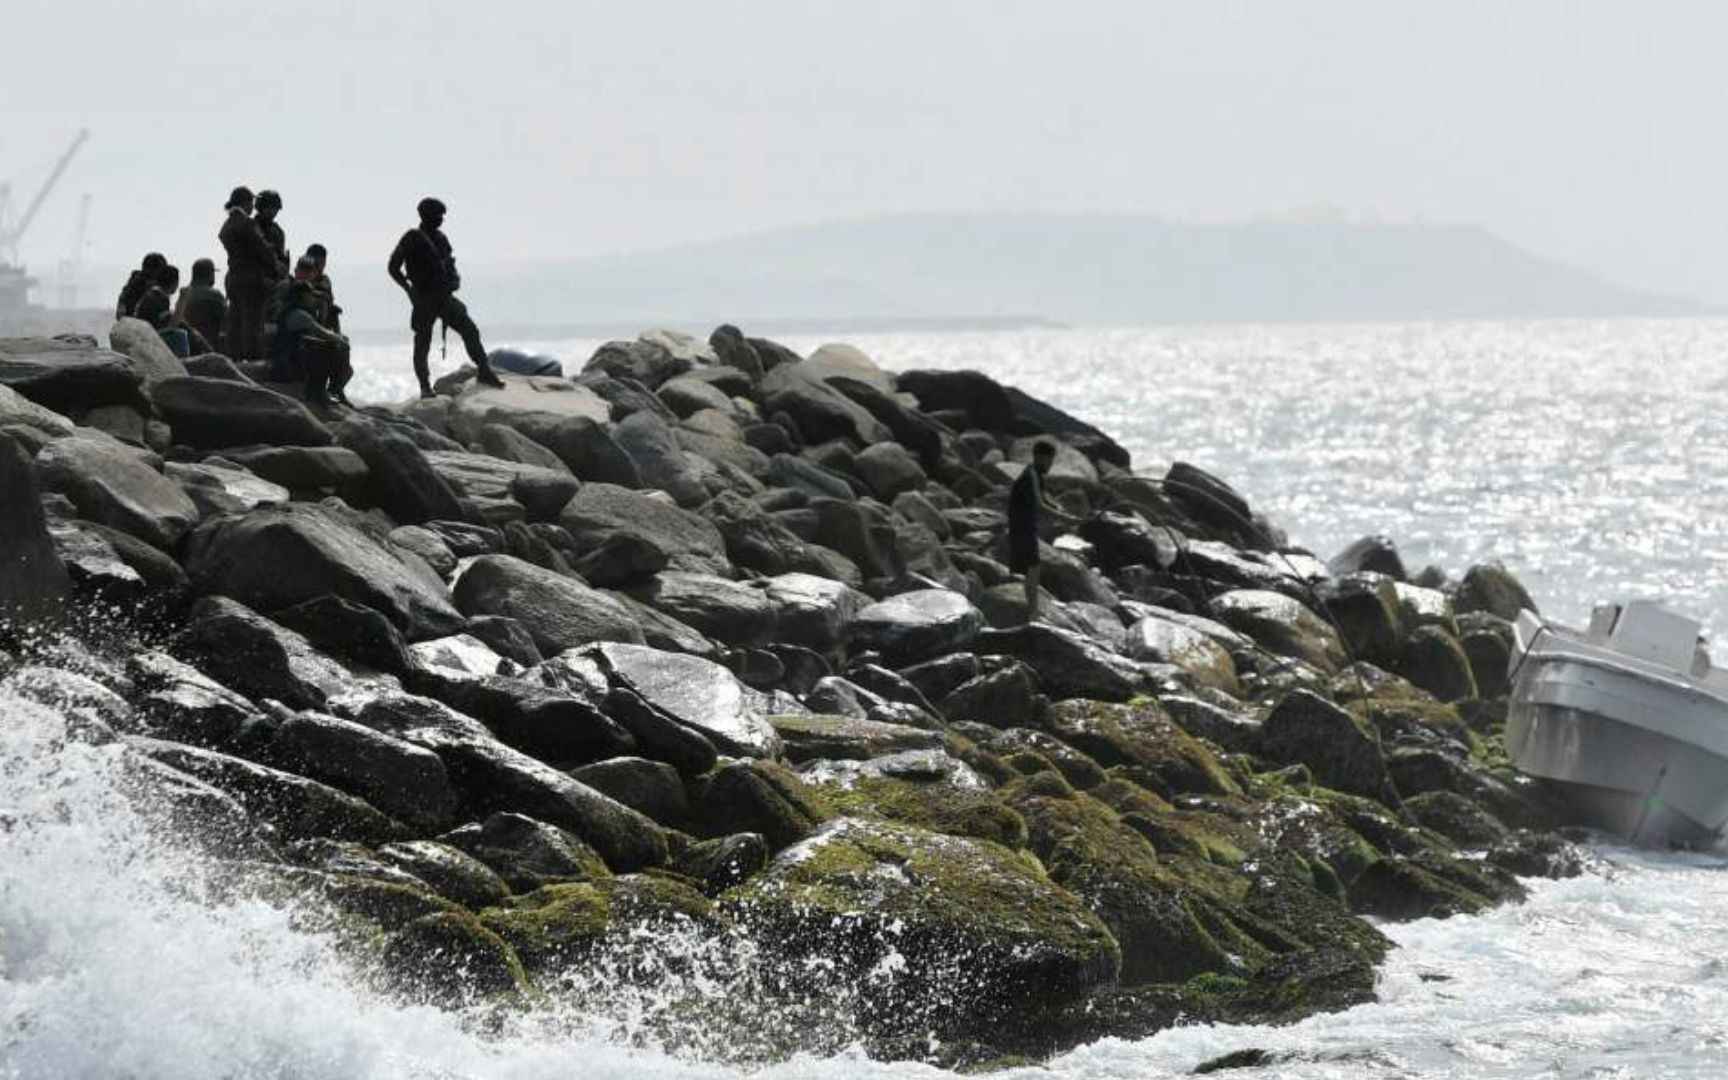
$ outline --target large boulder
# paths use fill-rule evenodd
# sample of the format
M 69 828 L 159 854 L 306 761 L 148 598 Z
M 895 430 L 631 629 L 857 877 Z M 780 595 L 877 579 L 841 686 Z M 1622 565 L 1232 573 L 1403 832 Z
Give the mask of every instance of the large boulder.
M 41 437 L 37 441 L 68 436 L 74 434 L 75 426 L 71 420 L 50 409 L 37 404 L 5 384 L 0 383 L 0 428 L 16 426 L 35 432 Z
M 184 376 L 163 379 L 150 384 L 149 395 L 157 411 L 170 426 L 175 441 L 207 450 L 263 443 L 280 446 L 327 446 L 332 441 L 329 429 L 298 400 L 262 386 L 216 378 Z
M 186 567 L 193 582 L 202 590 L 229 596 L 257 610 L 274 613 L 328 594 L 383 613 L 411 641 L 458 633 L 464 621 L 440 583 L 415 572 L 340 515 L 316 504 L 297 503 L 258 509 L 246 515 L 214 519 L 197 530 L 187 548 Z
M 370 476 L 365 460 L 351 450 L 334 446 L 299 447 L 295 446 L 262 446 L 225 450 L 221 457 L 244 467 L 263 479 L 297 492 L 334 491 L 341 494 L 360 493 L 366 490 Z
M 178 483 L 198 507 L 203 516 L 208 517 L 224 514 L 247 513 L 262 506 L 283 504 L 290 500 L 291 494 L 286 488 L 257 476 L 243 468 L 224 463 L 217 459 L 217 463 L 195 463 L 167 462 L 163 472 Z
M 31 401 L 59 413 L 71 413 L 105 405 L 139 403 L 143 375 L 136 362 L 127 357 L 83 341 L 48 338 L 0 339 L 0 383 Z
M 846 439 L 862 446 L 881 441 L 892 441 L 892 433 L 866 410 L 815 376 L 805 373 L 801 365 L 781 365 L 767 374 L 760 383 L 761 402 L 765 416 L 784 412 L 791 417 L 801 435 L 812 444 L 838 439 Z
M 353 675 L 336 662 L 317 652 L 305 638 L 272 622 L 239 603 L 224 597 L 205 597 L 191 609 L 186 627 L 169 643 L 174 653 L 217 681 L 255 699 L 272 698 L 292 708 L 323 709 L 330 698 L 352 690 Z
M 733 492 L 723 492 L 699 509 L 701 514 L 712 523 L 722 537 L 729 560 L 739 566 L 765 574 L 777 575 L 798 572 L 837 578 L 856 585 L 862 579 L 856 567 L 836 552 L 814 549 L 783 523 L 765 511 L 756 503 Z
M 1387 666 L 1399 653 L 1407 627 L 1403 625 L 1398 587 L 1390 578 L 1378 574 L 1359 573 L 1320 582 L 1315 587 L 1315 595 L 1328 620 L 1339 633 L 1350 657 Z
M 466 616 L 492 615 L 509 616 L 519 621 L 528 631 L 543 654 L 550 655 L 594 641 L 642 642 L 642 629 L 630 612 L 616 599 L 575 580 L 508 555 L 488 555 L 475 559 L 458 578 L 453 595 L 457 608 Z
M 36 477 L 27 453 L 12 439 L 0 433 L 0 491 L 5 492 L 6 512 L 0 516 L 0 629 L 11 623 L 28 624 L 57 619 L 63 614 L 72 589 L 70 577 L 57 552 L 42 510 Z
M 634 594 L 640 601 L 704 634 L 737 648 L 766 644 L 776 636 L 775 607 L 761 589 L 710 574 L 696 574 L 669 570 L 657 574 Z
M 337 443 L 359 455 L 369 468 L 371 498 L 400 524 L 418 524 L 435 520 L 463 521 L 467 516 L 458 495 L 431 464 L 426 455 L 409 436 L 385 423 L 356 419 L 347 420 L 337 426 L 334 433 Z
M 1515 621 L 1522 610 L 1538 610 L 1527 590 L 1503 564 L 1496 562 L 1471 567 L 1461 581 L 1453 598 L 1454 607 L 1457 613 L 1486 612 L 1508 621 Z
M 650 412 L 640 411 L 626 418 L 614 427 L 613 438 L 635 464 L 644 486 L 667 492 L 680 507 L 696 507 L 707 501 L 710 493 L 703 477 L 712 467 L 681 447 L 670 424 Z
M 771 716 L 769 720 L 784 742 L 787 761 L 795 763 L 822 760 L 866 760 L 906 751 L 942 749 L 943 737 L 940 733 L 900 724 L 882 722 L 851 716 L 796 713 Z
M 489 424 L 500 424 L 536 438 L 521 425 L 526 418 L 534 417 L 539 425 L 556 424 L 558 420 L 574 418 L 605 425 L 612 417 L 609 404 L 589 389 L 564 378 L 548 377 L 510 377 L 500 389 L 469 382 L 454 398 L 445 415 L 449 435 L 466 445 L 478 441 L 482 428 Z
M 1167 799 L 1183 794 L 1236 795 L 1241 791 L 1214 754 L 1174 722 L 1156 702 L 1148 699 L 1127 705 L 1070 699 L 1052 706 L 1045 724 L 1052 734 L 1106 768 L 1121 767 L 1135 783 Z
M 689 358 L 677 355 L 662 342 L 638 339 L 634 341 L 612 341 L 600 346 L 584 366 L 583 373 L 599 372 L 617 379 L 631 379 L 652 390 L 669 379 L 687 372 L 694 366 Z
M 82 436 L 54 441 L 36 456 L 35 468 L 42 490 L 66 495 L 84 518 L 111 526 L 163 549 L 173 548 L 200 519 L 198 508 L 180 486 L 140 459 L 137 453 L 120 445 Z
M 1396 669 L 1397 673 L 1442 701 L 1458 701 L 1478 696 L 1478 688 L 1471 661 L 1457 638 L 1440 626 L 1423 626 L 1410 635 Z
M 624 644 L 602 644 L 585 649 L 582 653 L 599 664 L 615 687 L 628 690 L 679 723 L 699 733 L 724 753 L 737 756 L 774 757 L 780 752 L 781 740 L 768 722 L 756 697 L 726 667 L 699 657 Z
M 638 545 L 663 557 L 667 569 L 726 575 L 731 570 L 724 539 L 714 525 L 701 516 L 645 494 L 606 483 L 586 483 L 560 514 L 559 521 L 581 548 L 599 548 L 607 544 L 620 542 Z
M 321 782 L 361 798 L 383 812 L 425 832 L 436 832 L 452 824 L 457 802 L 444 765 L 435 753 L 350 721 L 308 710 L 254 725 L 244 738 L 250 753 L 272 765 Z
M 1110 932 L 1074 895 L 1050 883 L 1035 860 L 988 841 L 942 834 L 909 825 L 842 817 L 781 854 L 765 871 L 724 895 L 721 903 L 738 918 L 793 956 L 819 956 L 842 964 L 841 981 L 860 987 L 865 1022 L 882 1034 L 985 1038 L 1001 1024 L 1045 1023 L 1047 1014 L 1116 979 L 1122 954 Z
M 1259 729 L 1257 751 L 1273 761 L 1305 764 L 1319 783 L 1337 790 L 1374 799 L 1391 806 L 1398 806 L 1398 796 L 1389 773 L 1379 738 L 1373 727 L 1331 702 L 1307 690 L 1296 690 L 1286 695 L 1273 709 Z
M 983 616 L 963 594 L 945 589 L 925 589 L 900 594 L 864 608 L 853 620 L 851 630 L 854 646 L 876 650 L 895 662 L 913 662 L 965 648 L 984 626 Z
M 141 319 L 124 317 L 114 323 L 110 330 L 110 345 L 113 350 L 131 358 L 147 384 L 166 378 L 187 375 L 186 364 L 171 351 L 153 326 Z
M 1128 659 L 1075 632 L 1039 622 L 981 633 L 974 645 L 974 651 L 1015 656 L 1035 671 L 1044 692 L 1053 699 L 1083 698 L 1101 701 L 1125 701 L 1138 694 L 1164 691 L 1179 668 Z
M 427 461 L 443 480 L 460 494 L 492 500 L 513 499 L 525 508 L 531 521 L 551 521 L 581 486 L 564 465 L 553 456 L 554 468 L 487 455 L 449 451 L 430 451 L 425 454 Z M 489 430 L 510 431 L 494 426 Z
M 1246 635 L 1270 652 L 1304 661 L 1325 672 L 1335 672 L 1348 661 L 1343 643 L 1330 624 L 1298 601 L 1282 594 L 1260 589 L 1240 589 L 1225 593 L 1212 601 L 1209 613 L 1232 629 Z
M 778 640 L 823 652 L 829 652 L 846 640 L 850 626 L 858 613 L 870 604 L 870 598 L 842 582 L 807 573 L 787 573 L 767 579 L 764 595 L 773 610 Z
M 914 370 L 900 373 L 897 378 L 898 388 L 915 396 L 923 412 L 952 411 L 965 412 L 973 427 L 994 432 L 1010 432 L 1014 425 L 1014 406 L 1005 389 L 991 377 L 980 372 L 967 370 Z
M 1124 651 L 1130 658 L 1148 662 L 1174 665 L 1186 672 L 1195 685 L 1209 686 L 1233 695 L 1241 693 L 1238 674 L 1229 650 L 1217 641 L 1198 630 L 1174 619 L 1148 613 L 1129 627 Z
M 883 502 L 892 502 L 896 496 L 906 492 L 914 492 L 924 487 L 927 477 L 917 458 L 909 451 L 896 442 L 883 442 L 869 446 L 855 456 L 856 469 L 874 494 Z

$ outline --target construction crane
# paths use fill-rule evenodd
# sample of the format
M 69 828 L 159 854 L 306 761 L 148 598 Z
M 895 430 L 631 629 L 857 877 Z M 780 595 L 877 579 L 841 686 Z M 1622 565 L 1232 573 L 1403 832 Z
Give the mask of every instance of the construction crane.
M 88 232 L 92 195 L 87 192 L 81 198 L 72 244 L 68 256 L 60 261 L 57 268 L 57 306 L 63 309 L 76 308 L 78 299 L 79 281 L 83 265 L 83 258 L 88 245 Z
M 49 175 L 15 222 L 12 218 L 12 192 L 10 183 L 0 183 L 0 265 L 19 266 L 18 244 L 24 235 L 77 152 L 88 138 L 88 130 L 80 130 L 54 166 Z

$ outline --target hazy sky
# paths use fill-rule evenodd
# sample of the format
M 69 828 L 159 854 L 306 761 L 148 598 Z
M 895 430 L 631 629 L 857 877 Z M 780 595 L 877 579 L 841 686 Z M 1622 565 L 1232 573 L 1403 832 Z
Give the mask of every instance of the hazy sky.
M 458 254 L 473 262 L 597 253 L 874 212 L 959 209 L 1141 212 L 1188 220 L 1240 219 L 1317 206 L 1384 220 L 1473 221 L 1537 250 L 1638 285 L 1728 300 L 1728 3 L 1290 0 L 1243 3 L 757 0 L 740 4 L 499 0 L 426 3 L 7 0 L 0 174 L 30 188 L 78 126 L 93 136 L 23 249 L 40 272 L 68 252 L 79 194 L 93 194 L 89 259 L 122 263 L 158 247 L 183 264 L 212 249 L 226 191 L 237 181 L 281 189 L 290 243 L 325 240 L 338 264 L 382 260 L 423 192 L 445 196 Z

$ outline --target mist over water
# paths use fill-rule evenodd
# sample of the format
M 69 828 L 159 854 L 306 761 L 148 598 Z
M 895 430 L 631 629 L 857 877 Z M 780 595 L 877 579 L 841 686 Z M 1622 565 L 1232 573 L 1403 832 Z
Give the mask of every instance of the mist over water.
M 1728 323 L 1686 321 L 1065 331 L 851 337 L 886 367 L 977 367 L 1057 403 L 1123 439 L 1145 470 L 1177 456 L 1217 471 L 1301 542 L 1326 555 L 1364 531 L 1390 531 L 1413 566 L 1432 560 L 1456 572 L 1490 554 L 1507 560 L 1550 612 L 1577 619 L 1596 598 L 1661 595 L 1723 627 L 1727 421 L 1718 406 L 1728 365 Z M 771 1011 L 750 979 L 703 962 L 670 965 L 654 995 L 606 995 L 601 977 L 514 1018 L 401 1004 L 373 990 L 364 963 L 340 957 L 314 911 L 282 909 L 226 887 L 228 871 L 182 845 L 127 796 L 138 781 L 122 750 L 69 740 L 67 716 L 17 699 L 0 683 L 0 1080 L 276 1080 L 566 1080 L 570 1077 L 721 1078 L 751 1071 L 723 1061 L 724 1019 Z M 1606 873 L 1533 885 L 1531 900 L 1478 917 L 1395 925 L 1377 1003 L 1280 1029 L 1183 1027 L 1140 1042 L 1104 1041 L 1007 1077 L 1094 1080 L 1180 1076 L 1217 1055 L 1252 1047 L 1289 1057 L 1229 1076 L 1325 1078 L 1728 1076 L 1728 877 L 1720 855 L 1655 855 L 1605 848 Z M 874 1064 L 814 1027 L 816 1051 L 754 1073 L 771 1079 L 868 1080 L 940 1075 L 927 1066 Z M 413 387 L 403 347 L 361 349 L 356 397 L 399 400 Z M 533 343 L 578 368 L 596 342 Z M 761 1028 L 798 1031 L 804 1014 L 759 1017 Z

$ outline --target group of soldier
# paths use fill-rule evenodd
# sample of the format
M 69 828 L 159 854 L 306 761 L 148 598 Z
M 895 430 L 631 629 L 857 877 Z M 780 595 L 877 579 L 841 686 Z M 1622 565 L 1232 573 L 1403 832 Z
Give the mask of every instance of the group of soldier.
M 116 318 L 130 316 L 147 320 L 180 356 L 219 351 L 236 361 L 265 361 L 267 380 L 280 383 L 304 382 L 306 399 L 315 405 L 349 404 L 343 389 L 353 373 L 348 342 L 341 332 L 340 312 L 326 268 L 327 250 L 317 243 L 291 264 L 284 231 L 278 221 L 283 199 L 273 190 L 233 189 L 224 208 L 227 216 L 217 235 L 228 261 L 223 290 L 215 287 L 215 263 L 203 257 L 193 263 L 191 285 L 179 287 L 179 270 L 159 253 L 150 253 L 131 274 L 117 301 Z M 447 207 L 434 197 L 418 203 L 419 225 L 404 233 L 388 259 L 388 274 L 407 294 L 410 304 L 414 368 L 422 396 L 432 396 L 429 359 L 433 327 L 440 323 L 460 336 L 481 385 L 502 386 L 491 366 L 476 325 L 456 293 L 460 286 L 451 244 L 441 229 Z

